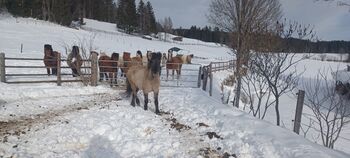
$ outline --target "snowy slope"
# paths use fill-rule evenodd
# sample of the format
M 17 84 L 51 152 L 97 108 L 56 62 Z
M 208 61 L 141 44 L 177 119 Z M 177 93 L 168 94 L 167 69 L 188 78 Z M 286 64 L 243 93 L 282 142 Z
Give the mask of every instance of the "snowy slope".
M 289 130 L 277 127 L 270 123 L 256 119 L 228 105 L 221 104 L 219 97 L 209 97 L 207 93 L 199 89 L 183 88 L 160 88 L 160 108 L 163 114 L 159 116 L 154 114 L 153 100 L 147 112 L 140 107 L 130 107 L 128 98 L 124 98 L 124 91 L 112 89 L 107 86 L 85 87 L 81 84 L 64 84 L 61 88 L 53 84 L 33 84 L 11 85 L 0 83 L 0 125 L 5 128 L 0 128 L 0 156 L 31 157 L 188 157 L 207 156 L 214 157 L 234 154 L 239 157 L 247 158 L 264 157 L 349 157 L 347 154 L 325 148 L 296 135 Z M 154 40 L 146 40 L 139 37 L 125 35 L 117 31 L 120 35 L 107 33 L 113 31 L 112 24 L 101 23 L 92 20 L 87 22 L 87 27 L 94 28 L 95 31 L 76 30 L 33 19 L 5 17 L 0 19 L 0 50 L 13 57 L 43 57 L 42 51 L 44 43 L 52 43 L 54 49 L 64 52 L 64 44 L 70 45 L 94 34 L 94 48 L 99 51 L 116 52 L 143 50 L 164 51 L 174 46 L 182 48 L 197 56 L 209 59 L 195 59 L 195 63 L 207 63 L 218 57 L 229 57 L 227 48 L 201 45 L 185 45 Z M 19 47 L 22 42 L 24 46 L 24 52 L 19 54 Z M 96 29 L 104 30 L 108 32 L 96 31 Z

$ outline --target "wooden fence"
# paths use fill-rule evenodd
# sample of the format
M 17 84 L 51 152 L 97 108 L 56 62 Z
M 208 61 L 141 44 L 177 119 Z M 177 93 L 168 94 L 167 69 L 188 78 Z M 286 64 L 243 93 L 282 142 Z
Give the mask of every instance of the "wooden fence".
M 92 54 L 91 59 L 87 60 L 82 60 L 84 63 L 80 70 L 89 70 L 87 71 L 82 71 L 79 78 L 73 79 L 63 79 L 62 76 L 70 76 L 73 74 L 66 73 L 62 73 L 62 69 L 70 69 L 70 66 L 62 66 L 62 62 L 68 61 L 65 59 L 61 59 L 60 53 L 58 54 L 57 59 L 57 67 L 37 66 L 33 66 L 25 65 L 27 66 L 20 65 L 22 66 L 14 65 L 6 65 L 7 61 L 15 61 L 13 60 L 22 61 L 44 61 L 43 58 L 14 58 L 6 57 L 4 53 L 0 53 L 0 82 L 11 83 L 55 83 L 59 86 L 64 82 L 80 82 L 85 81 L 89 82 L 93 86 L 97 86 L 97 55 Z M 8 81 L 7 77 L 33 77 L 48 76 L 48 74 L 40 73 L 7 73 L 5 69 L 36 69 L 57 68 L 57 74 L 55 79 L 28 80 L 14 81 Z M 51 61 L 53 60 L 44 60 L 46 61 Z
M 207 88 L 207 87 L 208 77 L 209 79 L 209 95 L 212 96 L 213 82 L 213 73 L 215 72 L 232 69 L 234 68 L 235 62 L 234 60 L 229 60 L 231 61 L 223 62 L 212 62 L 207 66 L 203 66 L 202 69 L 202 88 L 205 92 Z
M 42 58 L 13 58 L 5 57 L 5 53 L 0 53 L 0 76 L 1 82 L 10 83 L 55 83 L 59 86 L 64 82 L 82 82 L 87 85 L 88 84 L 92 86 L 97 86 L 98 81 L 102 81 L 100 74 L 111 73 L 103 71 L 99 72 L 99 68 L 106 68 L 110 69 L 127 68 L 124 66 L 109 66 L 98 66 L 98 54 L 92 53 L 88 60 L 84 60 L 83 66 L 81 67 L 82 71 L 81 72 L 80 77 L 73 78 L 65 77 L 73 74 L 71 73 L 64 73 L 63 69 L 70 69 L 70 67 L 62 64 L 64 62 L 68 60 L 62 59 L 60 55 L 58 56 L 57 61 L 57 74 L 55 78 L 51 77 L 43 77 L 49 75 L 45 73 L 26 73 L 23 71 L 19 73 L 15 71 L 8 71 L 11 69 L 18 69 L 22 70 L 26 69 L 30 70 L 37 69 L 41 69 L 40 72 L 45 69 L 50 67 L 45 67 L 43 61 L 45 60 Z M 197 64 L 183 64 L 181 78 L 173 77 L 170 75 L 168 80 L 164 69 L 161 74 L 162 87 L 184 87 L 199 88 L 201 84 L 201 65 Z M 18 66 L 18 62 L 14 65 L 9 64 L 9 62 L 14 60 L 19 61 L 36 61 L 41 62 L 39 66 L 34 66 L 30 65 L 24 66 Z M 110 85 L 121 87 L 125 86 L 118 81 L 118 85 L 112 84 Z M 124 82 L 127 79 L 124 77 L 116 77 Z M 114 62 L 118 63 L 118 61 L 103 61 L 106 62 Z M 108 78 L 110 82 L 111 78 Z M 20 77 L 25 77 L 24 79 Z

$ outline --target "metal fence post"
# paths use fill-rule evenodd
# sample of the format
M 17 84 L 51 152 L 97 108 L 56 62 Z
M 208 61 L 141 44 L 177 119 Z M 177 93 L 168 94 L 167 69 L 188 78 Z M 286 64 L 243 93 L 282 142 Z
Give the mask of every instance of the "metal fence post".
M 90 82 L 91 80 L 91 86 L 97 86 L 98 74 L 97 69 L 98 71 L 97 65 L 98 67 L 97 61 L 98 63 L 97 54 L 98 53 L 92 52 L 91 57 L 91 77 Z
M 304 101 L 305 91 L 299 90 L 298 94 L 297 92 L 298 97 L 297 102 L 296 110 L 294 122 L 294 127 L 293 131 L 298 134 L 299 134 L 301 124 L 301 120 L 303 107 Z
M 5 62 L 5 53 L 0 53 L 0 81 L 2 82 L 6 82 L 6 77 Z
M 201 85 L 201 78 L 202 70 L 202 66 L 200 66 L 199 68 L 198 79 L 197 85 L 198 83 L 197 87 L 198 86 L 199 89 Z
M 209 73 L 210 77 L 210 83 L 209 87 L 210 85 L 209 90 L 209 95 L 212 96 L 212 92 L 213 82 L 212 66 L 212 63 L 210 63 Z
M 62 85 L 61 72 L 61 53 L 58 53 L 57 56 L 57 62 L 56 60 L 57 64 L 57 71 L 56 69 L 57 73 L 57 86 L 61 86 Z
M 203 78 L 202 82 L 203 80 L 202 86 L 202 90 L 206 91 L 207 84 L 208 74 L 208 66 L 205 66 L 202 68 L 203 72 Z

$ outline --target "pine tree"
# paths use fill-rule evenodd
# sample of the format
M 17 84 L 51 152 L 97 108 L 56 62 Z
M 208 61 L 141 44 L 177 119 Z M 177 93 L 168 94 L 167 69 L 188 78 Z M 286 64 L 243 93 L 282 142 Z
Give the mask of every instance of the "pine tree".
M 153 8 L 150 2 L 148 1 L 146 6 L 146 10 L 148 18 L 148 27 L 147 29 L 148 33 L 153 32 L 151 33 L 156 33 L 157 31 L 157 26 L 156 21 L 155 14 L 153 10 Z
M 138 21 L 139 31 L 141 34 L 145 34 L 147 32 L 146 29 L 147 25 L 146 27 L 147 23 L 147 16 L 148 16 L 146 12 L 145 4 L 144 4 L 143 0 L 140 0 L 137 11 Z
M 137 19 L 136 9 L 135 0 L 120 0 L 118 1 L 117 18 L 117 27 L 122 29 L 126 31 L 128 33 L 130 33 L 136 30 L 138 24 Z

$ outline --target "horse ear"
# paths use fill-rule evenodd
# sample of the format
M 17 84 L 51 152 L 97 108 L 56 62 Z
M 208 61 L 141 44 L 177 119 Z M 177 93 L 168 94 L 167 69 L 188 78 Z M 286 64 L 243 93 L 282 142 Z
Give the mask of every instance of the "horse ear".
M 192 54 L 188 55 L 192 58 L 195 56 Z

